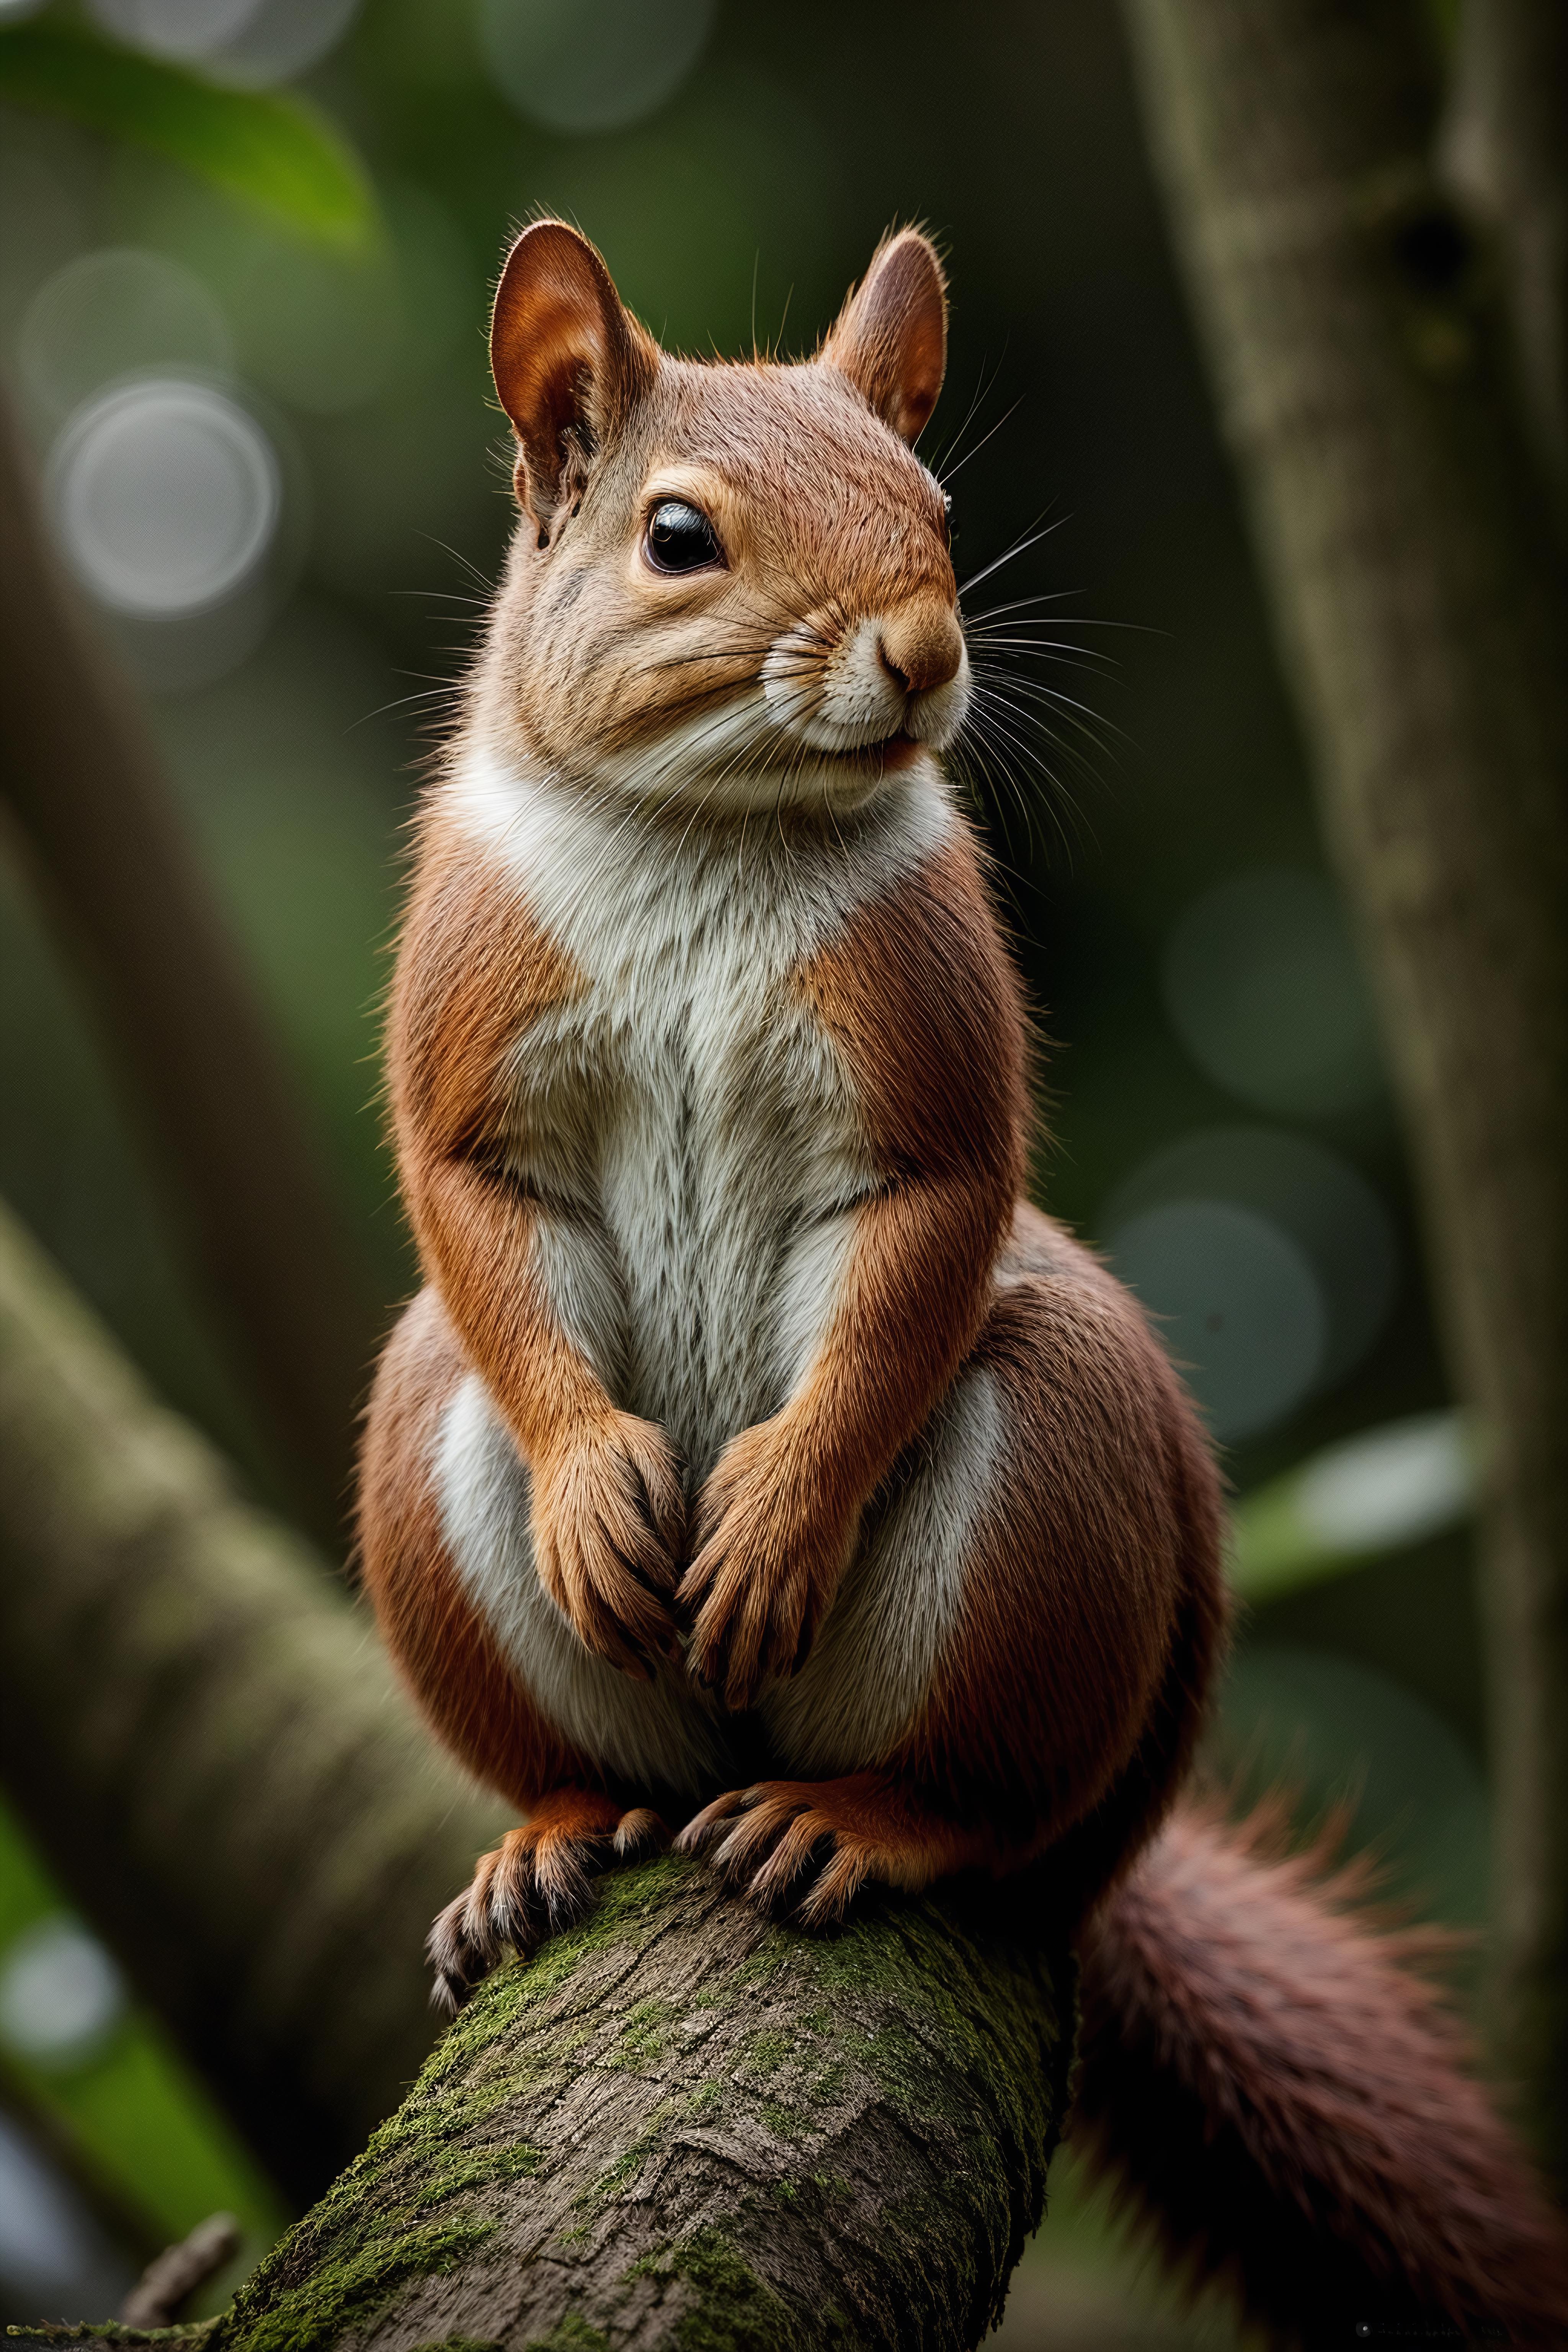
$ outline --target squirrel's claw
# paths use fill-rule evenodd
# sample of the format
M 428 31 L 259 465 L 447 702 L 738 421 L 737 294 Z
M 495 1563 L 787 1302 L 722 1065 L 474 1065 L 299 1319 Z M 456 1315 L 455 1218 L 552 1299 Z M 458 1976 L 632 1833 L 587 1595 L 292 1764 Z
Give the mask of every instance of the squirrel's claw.
M 678 1604 L 689 1607 L 706 1586 L 706 1596 L 696 1608 L 687 1658 L 688 1668 L 702 1685 L 717 1690 L 728 1710 L 741 1711 L 753 1704 L 763 1681 L 794 1673 L 808 1649 L 808 1585 L 800 1571 L 770 1577 L 761 1570 L 749 1572 L 743 1559 L 724 1559 L 717 1540 L 695 1561 L 678 1595 Z
M 594 1880 L 611 1861 L 658 1850 L 668 1843 L 668 1832 L 658 1815 L 645 1807 L 617 1812 L 608 1801 L 589 1796 L 567 1800 L 576 1813 L 589 1815 L 588 1821 L 550 1818 L 551 1799 L 535 1820 L 510 1831 L 495 1850 L 480 1857 L 468 1887 L 437 1916 L 426 1939 L 426 1952 L 434 1972 L 431 2004 L 450 2017 L 510 1948 L 527 1959 L 548 1937 L 577 1924 L 592 1906 Z
M 720 1796 L 689 1822 L 676 1839 L 677 1849 L 705 1860 L 734 1892 L 767 1912 L 787 1916 L 808 1927 L 827 1927 L 840 1922 L 856 1893 L 873 1873 L 874 1856 L 866 1841 L 848 1835 L 845 1825 L 812 1800 L 819 1791 L 809 1784 L 773 1782 Z
M 848 1541 L 838 1528 L 824 1524 L 821 1505 L 782 1447 L 772 1424 L 760 1424 L 731 1440 L 703 1489 L 697 1509 L 698 1549 L 676 1591 L 676 1607 L 692 1625 L 686 1664 L 699 1681 L 718 1690 L 726 1707 L 738 1711 L 752 1705 L 763 1680 L 791 1676 L 803 1665 L 848 1553 Z

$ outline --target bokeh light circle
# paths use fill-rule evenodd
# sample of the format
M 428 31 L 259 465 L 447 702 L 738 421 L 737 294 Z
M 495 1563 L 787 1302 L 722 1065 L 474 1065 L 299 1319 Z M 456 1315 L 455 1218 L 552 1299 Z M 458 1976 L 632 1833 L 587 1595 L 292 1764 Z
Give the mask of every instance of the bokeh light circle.
M 151 53 L 170 58 L 197 59 L 217 79 L 244 86 L 261 86 L 302 73 L 326 55 L 343 36 L 357 11 L 359 0 L 89 0 L 94 16 L 123 39 Z
M 1225 1200 L 1188 1199 L 1169 1202 L 1134 1217 L 1112 1233 L 1110 1245 L 1113 1266 L 1156 1318 L 1165 1345 L 1188 1379 L 1216 1437 L 1227 1442 L 1245 1438 L 1276 1423 L 1308 1395 L 1319 1378 L 1328 1338 L 1329 1318 L 1321 1286 L 1310 1259 L 1287 1232 L 1258 1212 Z
M 623 128 L 647 117 L 671 98 L 699 60 L 716 16 L 716 0 L 482 0 L 479 27 L 482 51 L 494 81 L 521 114 L 550 130 L 581 133 Z
M 261 426 L 238 404 L 210 386 L 174 379 L 156 379 L 121 386 L 88 404 L 68 424 L 50 457 L 49 483 L 60 540 L 79 576 L 99 600 L 123 614 L 170 620 L 209 610 L 238 592 L 255 575 L 277 530 L 282 487 L 277 457 Z
M 1399 1252 L 1392 1219 L 1372 1184 L 1342 1156 L 1314 1139 L 1270 1128 L 1239 1125 L 1200 1129 L 1158 1150 L 1117 1187 L 1100 1213 L 1099 1231 L 1110 1234 L 1142 1213 L 1173 1200 L 1224 1200 L 1254 1212 L 1282 1230 L 1302 1253 L 1317 1276 L 1328 1317 L 1324 1350 L 1316 1385 L 1323 1389 L 1344 1378 L 1365 1355 L 1386 1324 L 1398 1288 Z
M 232 342 L 223 313 L 205 286 L 193 272 L 162 254 L 133 247 L 111 247 L 81 254 L 53 274 L 36 293 L 21 322 L 16 353 L 21 379 L 36 404 L 57 419 L 67 415 L 92 394 L 117 379 L 156 371 L 224 374 L 233 366 Z
M 1339 901 L 1325 877 L 1300 869 L 1259 868 L 1234 876 L 1202 896 L 1182 916 L 1170 937 L 1162 975 L 1170 1022 L 1198 1065 L 1226 1090 L 1259 1108 L 1289 1116 L 1334 1116 L 1374 1097 L 1382 1086 L 1381 1063 L 1372 1018 Z
M 102 1946 L 69 1917 L 58 1916 L 40 1921 L 14 1940 L 0 1965 L 0 2040 L 11 2052 L 35 2062 L 62 2063 L 76 2061 L 97 2048 L 118 2021 L 124 2006 L 124 1989 L 119 1971 Z
M 89 0 L 90 14 L 104 26 L 128 43 L 161 56 L 177 58 L 208 58 L 241 33 L 263 0 Z
M 300 76 L 329 54 L 343 37 L 358 11 L 359 0 L 263 0 L 251 9 L 237 33 L 207 60 L 210 71 L 224 81 L 246 87 L 259 87 Z
M 12 2309 L 22 2297 L 35 2309 L 100 2309 L 112 2307 L 126 2293 L 135 2277 L 124 2257 L 110 2243 L 83 2202 L 30 2137 L 0 2109 L 0 2271 Z

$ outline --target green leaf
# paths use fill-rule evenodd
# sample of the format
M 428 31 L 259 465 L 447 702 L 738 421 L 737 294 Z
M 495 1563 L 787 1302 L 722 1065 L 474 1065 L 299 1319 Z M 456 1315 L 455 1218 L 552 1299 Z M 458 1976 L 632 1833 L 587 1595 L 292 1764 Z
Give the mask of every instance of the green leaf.
M 1442 1412 L 1390 1423 L 1329 1448 L 1238 1502 L 1232 1516 L 1229 1565 L 1232 1585 L 1247 1601 L 1265 1601 L 1337 1575 L 1377 1557 L 1406 1548 L 1462 1521 L 1474 1505 L 1474 1465 L 1471 1447 L 1459 1414 Z
M 375 225 L 375 208 L 369 183 L 356 156 L 322 116 L 291 95 L 224 88 L 184 68 L 67 26 L 27 25 L 0 30 L 0 95 L 24 106 L 56 113 L 157 152 L 316 241 L 342 248 L 364 244 Z

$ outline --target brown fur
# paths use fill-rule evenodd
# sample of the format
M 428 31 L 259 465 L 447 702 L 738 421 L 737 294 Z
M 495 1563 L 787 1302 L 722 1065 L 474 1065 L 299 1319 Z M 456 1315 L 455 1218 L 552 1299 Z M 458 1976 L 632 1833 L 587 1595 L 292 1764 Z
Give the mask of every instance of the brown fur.
M 1213 1475 L 1176 1381 L 1133 1302 L 1089 1253 L 1038 1212 L 1018 1211 L 1005 1268 L 1013 1276 L 989 1314 L 977 1354 L 994 1369 L 1017 1424 L 1033 1432 L 1034 1444 L 978 1547 L 958 1639 L 934 1687 L 910 1764 L 925 1779 L 1010 1823 L 1019 1857 L 1052 1845 L 1124 1783 L 1155 1717 L 1169 1717 L 1151 1798 L 1162 1810 L 1194 1742 L 1223 1623 L 1223 1604 L 1213 1568 L 1216 1531 Z M 1187 1625 L 1201 1625 L 1200 1653 L 1162 1698 L 1169 1669 L 1191 1640 Z M 1120 1866 L 1126 1833 L 1105 1841 L 1095 1885 Z
M 569 1785 L 554 1787 L 534 1804 L 530 1819 L 479 1861 L 469 1885 L 433 1923 L 426 1948 L 435 1971 L 434 2005 L 455 2012 L 477 1981 L 509 1948 L 526 1956 L 552 1933 L 576 1922 L 591 1900 L 593 1877 L 616 1861 L 642 1856 L 667 1844 L 669 1832 L 658 1814 L 647 1807 L 627 1807 L 609 1794 Z
M 632 404 L 652 383 L 657 361 L 649 340 L 622 307 L 602 261 L 583 240 L 559 224 L 542 222 L 515 247 L 497 289 L 490 330 L 493 373 L 520 443 L 515 485 L 520 503 L 538 528 L 545 533 L 560 505 L 574 497 L 599 440 L 612 436 Z M 593 389 L 587 404 L 582 396 L 584 380 Z
M 1568 2336 L 1563 2252 L 1515 2148 L 1461 2063 L 1456 2038 L 1403 1953 L 1293 1864 L 1268 1863 L 1215 1823 L 1172 1811 L 1224 1640 L 1217 1474 L 1196 1416 L 1135 1305 L 1089 1253 L 1019 1199 L 1026 1124 L 1023 1014 L 973 845 L 960 827 L 921 869 L 866 898 L 780 991 L 796 1024 L 804 1009 L 850 1092 L 874 1191 L 855 1190 L 847 1264 L 806 1372 L 775 1412 L 730 1434 L 688 1522 L 666 1433 L 624 1409 L 550 1304 L 538 1248 L 546 1203 L 530 1189 L 515 1073 L 592 984 L 531 912 L 515 873 L 437 814 L 427 822 L 400 960 L 389 1043 L 404 1189 L 432 1288 L 408 1311 L 384 1358 L 366 1430 L 361 1509 L 366 1579 L 390 1646 L 443 1739 L 532 1818 L 487 1857 L 431 1935 L 439 1984 L 455 2001 L 509 1943 L 525 1950 L 589 1901 L 592 1873 L 676 1828 L 753 1898 L 828 1925 L 868 1879 L 913 1889 L 960 1869 L 1031 1873 L 1057 1914 L 1081 1927 L 1086 2005 L 1081 2118 L 1203 2268 L 1235 2273 L 1256 2312 L 1315 2341 L 1349 2314 L 1500 2318 L 1529 2343 Z M 647 831 L 721 824 L 738 755 L 717 730 L 742 691 L 782 675 L 797 709 L 743 754 L 780 839 L 862 808 L 916 761 L 965 657 L 941 492 L 909 448 L 941 386 L 946 296 L 936 256 L 910 232 L 884 247 L 813 364 L 701 365 L 666 358 L 622 310 L 598 257 L 559 223 L 520 239 L 499 289 L 492 339 L 499 391 L 516 428 L 521 517 L 461 745 L 592 797 L 633 776 Z M 480 1374 L 529 1472 L 536 1570 L 583 1643 L 637 1675 L 662 1650 L 718 1687 L 731 1754 L 778 1771 L 749 1705 L 802 1666 L 846 1569 L 915 1467 L 944 1397 L 968 1373 L 1001 1415 L 1003 1482 L 965 1520 L 957 1620 L 892 1750 L 818 1781 L 778 1777 L 690 1797 L 616 1783 L 559 1734 L 503 1657 L 447 1554 L 431 1482 L 441 1412 L 470 1369 Z M 696 503 L 715 530 L 721 560 L 660 573 L 643 536 L 657 504 Z M 893 718 L 808 761 L 800 736 L 844 679 Z M 731 815 L 742 888 L 748 803 Z
M 1568 2268 L 1560 2229 L 1510 2135 L 1466 2067 L 1464 2042 L 1437 1993 L 1413 1967 L 1407 1939 L 1378 1930 L 1305 1860 L 1266 1860 L 1247 1833 L 1186 1808 L 1100 1911 L 1083 1941 L 1083 2039 L 1075 2130 L 1157 2226 L 1174 2257 L 1236 2283 L 1250 2313 L 1291 2343 L 1352 2344 L 1358 2323 L 1399 2332 L 1438 2312 L 1459 2331 L 1506 2330 L 1505 2341 L 1547 2348 L 1568 2341 Z
M 1015 1465 L 1004 1508 L 982 1532 L 969 1563 L 962 1621 L 920 1721 L 883 1771 L 816 1785 L 768 1781 L 710 1804 L 683 1837 L 764 1901 L 797 1890 L 809 1855 L 818 1874 L 799 1906 L 808 1920 L 837 1916 L 867 1877 L 914 1888 L 963 1867 L 1002 1874 L 1048 1853 L 1053 1905 L 1074 1916 L 1113 1879 L 1158 1826 L 1189 1762 L 1224 1630 L 1225 1605 L 1214 1571 L 1218 1520 L 1212 1465 L 1174 1376 L 1131 1300 L 1082 1246 L 1026 1204 L 1018 1208 L 1003 1265 L 1009 1280 L 987 1315 L 969 1360 L 995 1370 L 1036 1448 Z M 727 1826 L 744 1806 L 742 1829 Z
M 916 1892 L 961 1869 L 980 1868 L 999 1874 L 1016 1862 L 993 1818 L 981 1812 L 962 1820 L 940 1811 L 901 1769 L 816 1781 L 765 1780 L 744 1791 L 727 1791 L 695 1818 L 681 1841 L 687 1850 L 702 1853 L 738 1891 L 769 1906 L 791 1906 L 805 1926 L 836 1924 L 862 1887 L 872 1881 Z
M 581 982 L 509 886 L 437 833 L 426 840 L 395 982 L 389 1038 L 393 1103 L 405 1190 L 417 1241 L 471 1363 L 483 1374 L 533 1475 L 533 1538 L 542 1578 L 590 1647 L 642 1673 L 648 1654 L 671 1647 L 675 1630 L 660 1594 L 673 1588 L 684 1516 L 678 1475 L 661 1432 L 616 1408 L 592 1367 L 562 1329 L 533 1272 L 531 1204 L 504 1170 L 505 1053 L 543 1011 L 568 997 Z

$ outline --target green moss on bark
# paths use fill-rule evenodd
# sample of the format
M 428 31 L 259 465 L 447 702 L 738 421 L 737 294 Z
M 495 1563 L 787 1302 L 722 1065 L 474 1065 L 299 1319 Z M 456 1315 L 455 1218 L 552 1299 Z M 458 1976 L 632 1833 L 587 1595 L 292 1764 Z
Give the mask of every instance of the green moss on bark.
M 818 2352 L 818 2347 L 847 2346 L 843 2331 L 822 2332 L 820 2313 L 808 2321 L 791 2310 L 719 2231 L 707 2231 L 635 2264 L 631 2276 L 683 2281 L 692 2291 L 692 2298 L 674 2323 L 670 2339 L 684 2352 Z
M 493 1975 L 444 2039 L 409 2097 L 319 2206 L 261 2266 L 212 2339 L 212 2352 L 405 2352 L 466 2343 L 530 2352 L 967 2352 L 998 2312 L 1013 2262 L 1038 2217 L 1064 2095 L 1071 2035 L 1070 1964 L 996 1916 L 965 1915 L 957 1904 L 888 1898 L 829 1938 L 760 1921 L 692 1864 L 668 1858 L 612 1875 L 584 1926 Z
M 135 2328 L 115 2321 L 100 2323 L 40 2323 L 7 2325 L 4 2339 L 21 2347 L 107 2343 L 128 2347 L 184 2347 L 186 2352 L 211 2345 L 219 2322 L 215 2316 L 202 2321 L 153 2330 Z
M 531 2338 L 523 2352 L 612 2352 L 610 2339 L 600 2331 L 590 2326 L 575 2314 L 569 2313 L 544 2336 Z

